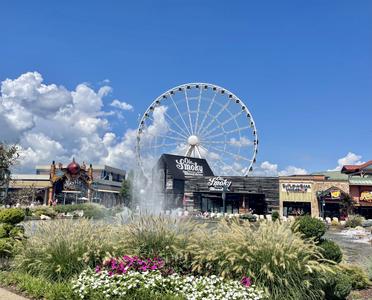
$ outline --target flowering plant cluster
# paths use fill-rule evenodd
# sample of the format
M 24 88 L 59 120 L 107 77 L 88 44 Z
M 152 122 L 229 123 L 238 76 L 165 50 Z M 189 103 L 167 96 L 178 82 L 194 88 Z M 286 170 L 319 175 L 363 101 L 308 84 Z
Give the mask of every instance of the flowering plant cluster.
M 146 290 L 151 293 L 170 294 L 184 297 L 189 300 L 197 300 L 201 299 L 206 300 L 218 300 L 222 299 L 231 300 L 257 300 L 264 299 L 264 292 L 247 282 L 248 279 L 244 279 L 244 284 L 238 281 L 228 280 L 215 276 L 184 276 L 174 273 L 168 276 L 163 276 L 158 270 L 152 271 L 134 271 L 130 270 L 122 274 L 111 274 L 106 270 L 101 270 L 98 272 L 89 269 L 82 272 L 78 278 L 74 283 L 73 288 L 76 294 L 82 299 L 88 299 L 93 295 L 105 298 L 110 299 L 126 295 L 132 295 L 141 290 Z
M 108 259 L 103 262 L 102 266 L 97 266 L 95 270 L 97 274 L 103 271 L 107 271 L 110 276 L 117 274 L 124 274 L 130 271 L 144 272 L 149 271 L 162 270 L 165 264 L 163 259 L 157 258 L 152 258 L 142 259 L 136 256 L 130 257 L 132 256 L 124 256 L 120 258 L 112 258 Z

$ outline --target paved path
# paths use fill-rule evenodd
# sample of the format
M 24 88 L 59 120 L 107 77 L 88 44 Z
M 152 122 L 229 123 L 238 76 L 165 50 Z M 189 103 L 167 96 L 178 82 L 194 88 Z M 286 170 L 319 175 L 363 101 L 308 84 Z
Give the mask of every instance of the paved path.
M 5 289 L 1 288 L 0 289 L 0 299 L 3 300 L 30 300 L 28 299 L 23 297 L 15 294 Z

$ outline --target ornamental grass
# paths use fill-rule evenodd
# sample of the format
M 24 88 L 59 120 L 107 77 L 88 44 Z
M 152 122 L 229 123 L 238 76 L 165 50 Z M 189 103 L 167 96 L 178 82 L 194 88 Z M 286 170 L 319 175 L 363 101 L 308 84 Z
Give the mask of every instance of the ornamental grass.
M 226 278 L 237 279 L 246 275 L 252 277 L 255 283 L 263 288 L 270 295 L 270 299 L 322 299 L 323 295 L 322 287 L 324 283 L 323 274 L 330 269 L 326 264 L 322 263 L 322 255 L 313 241 L 304 241 L 299 233 L 294 233 L 291 229 L 291 225 L 287 223 L 273 222 L 262 222 L 258 228 L 254 228 L 248 223 L 240 224 L 236 222 L 229 223 L 222 221 L 212 231 L 199 227 L 195 228 L 190 237 L 187 247 L 179 250 L 185 254 L 185 258 L 189 260 L 192 270 L 200 274 L 217 274 Z
M 87 267 L 93 267 L 102 261 L 105 257 L 116 254 L 120 249 L 119 235 L 116 227 L 111 225 L 100 223 L 93 223 L 89 220 L 84 219 L 74 220 L 61 219 L 52 221 L 40 222 L 32 236 L 28 238 L 25 245 L 16 256 L 14 262 L 15 267 L 20 271 L 25 271 L 36 276 L 40 276 L 53 281 L 66 281 L 74 275 L 79 273 Z

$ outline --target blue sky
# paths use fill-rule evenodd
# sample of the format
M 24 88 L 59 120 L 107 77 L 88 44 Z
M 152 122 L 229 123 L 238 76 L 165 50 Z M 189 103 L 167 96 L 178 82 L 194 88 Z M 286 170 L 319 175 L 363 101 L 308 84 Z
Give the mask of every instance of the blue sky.
M 244 100 L 254 116 L 260 137 L 259 163 L 267 161 L 282 168 L 293 166 L 311 171 L 331 169 L 337 166 L 337 160 L 351 152 L 356 155 L 351 161 L 365 161 L 372 158 L 372 2 L 368 0 L 284 1 L 178 1 L 1 1 L 0 80 L 15 79 L 27 72 L 38 71 L 42 76 L 45 84 L 61 85 L 73 92 L 78 84 L 85 83 L 96 92 L 107 83 L 113 90 L 103 97 L 104 111 L 115 98 L 131 104 L 134 111 L 123 111 L 120 117 L 113 115 L 106 116 L 110 129 L 119 139 L 128 129 L 137 127 L 137 118 L 156 97 L 173 86 L 188 82 L 210 82 L 227 88 Z M 69 148 L 60 140 L 62 147 Z M 61 150 L 65 156 L 71 154 Z

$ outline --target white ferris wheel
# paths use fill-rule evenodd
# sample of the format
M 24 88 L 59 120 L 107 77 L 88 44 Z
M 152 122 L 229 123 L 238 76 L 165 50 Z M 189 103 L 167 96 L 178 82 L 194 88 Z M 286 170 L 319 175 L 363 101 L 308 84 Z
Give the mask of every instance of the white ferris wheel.
M 137 159 L 140 167 L 145 174 L 149 172 L 161 155 L 165 153 L 206 159 L 216 175 L 244 176 L 253 170 L 253 165 L 256 161 L 256 157 L 258 150 L 258 137 L 255 122 L 247 106 L 235 95 L 226 89 L 213 84 L 205 83 L 188 83 L 173 88 L 162 94 L 153 101 L 140 119 L 137 134 L 137 143 L 136 147 Z

